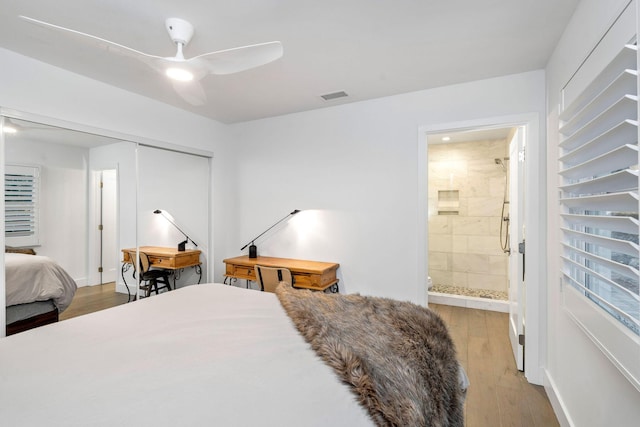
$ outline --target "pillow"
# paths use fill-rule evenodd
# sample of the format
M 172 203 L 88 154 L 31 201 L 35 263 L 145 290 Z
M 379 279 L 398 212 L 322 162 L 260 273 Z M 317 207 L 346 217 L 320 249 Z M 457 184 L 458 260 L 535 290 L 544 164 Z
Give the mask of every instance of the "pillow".
M 5 246 L 5 253 L 18 253 L 32 255 L 36 255 L 36 252 L 31 248 L 19 248 L 7 246 Z

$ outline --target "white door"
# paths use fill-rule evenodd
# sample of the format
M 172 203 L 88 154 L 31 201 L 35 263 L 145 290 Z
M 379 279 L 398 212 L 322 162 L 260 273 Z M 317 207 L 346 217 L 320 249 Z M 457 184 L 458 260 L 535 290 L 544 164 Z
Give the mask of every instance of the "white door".
M 102 250 L 102 279 L 101 283 L 107 283 L 116 281 L 117 267 L 119 263 L 117 244 L 117 170 L 102 170 L 102 194 L 101 198 L 102 228 L 101 232 Z
M 520 372 L 524 370 L 525 299 L 525 283 L 524 279 L 525 267 L 524 254 L 520 253 L 523 248 L 525 240 L 525 227 L 524 208 L 525 196 L 524 192 L 525 148 L 525 127 L 519 127 L 509 144 L 509 225 L 510 235 L 509 240 L 510 244 L 509 265 L 509 335 L 517 367 Z

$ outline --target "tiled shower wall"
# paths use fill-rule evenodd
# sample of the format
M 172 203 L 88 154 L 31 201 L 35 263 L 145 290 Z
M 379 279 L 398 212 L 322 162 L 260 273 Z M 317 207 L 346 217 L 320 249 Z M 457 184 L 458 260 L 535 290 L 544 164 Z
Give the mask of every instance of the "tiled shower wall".
M 508 256 L 503 253 L 500 244 L 500 230 L 501 214 L 505 185 L 505 172 L 501 166 L 495 163 L 496 158 L 503 159 L 508 157 L 508 140 L 491 140 L 459 143 L 428 144 L 428 191 L 429 207 L 428 230 L 428 263 L 429 273 L 434 284 L 502 291 L 508 290 Z M 502 160 L 508 169 L 509 160 Z

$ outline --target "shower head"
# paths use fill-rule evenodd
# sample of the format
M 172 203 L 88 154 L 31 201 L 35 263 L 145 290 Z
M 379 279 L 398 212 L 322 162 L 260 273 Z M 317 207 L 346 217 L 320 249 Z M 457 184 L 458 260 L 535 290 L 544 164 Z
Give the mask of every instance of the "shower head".
M 495 164 L 499 165 L 504 169 L 502 170 L 506 171 L 506 167 L 503 162 L 502 159 L 498 158 L 495 158 L 494 160 Z

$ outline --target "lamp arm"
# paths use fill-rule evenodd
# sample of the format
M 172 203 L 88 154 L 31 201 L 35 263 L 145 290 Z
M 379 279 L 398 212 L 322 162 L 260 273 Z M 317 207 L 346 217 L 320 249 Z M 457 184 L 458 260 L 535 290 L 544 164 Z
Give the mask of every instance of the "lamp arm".
M 294 211 L 288 214 L 283 218 L 278 221 L 270 227 L 257 236 L 251 240 L 239 250 L 243 251 L 247 246 L 251 244 L 260 237 L 279 224 L 285 220 L 289 217 L 299 212 L 298 210 L 294 210 Z
M 166 216 L 165 216 L 163 212 L 163 217 L 169 222 L 185 236 L 186 240 L 185 242 L 190 240 L 196 247 L 198 246 L 196 242 L 194 241 L 181 229 L 170 219 Z

